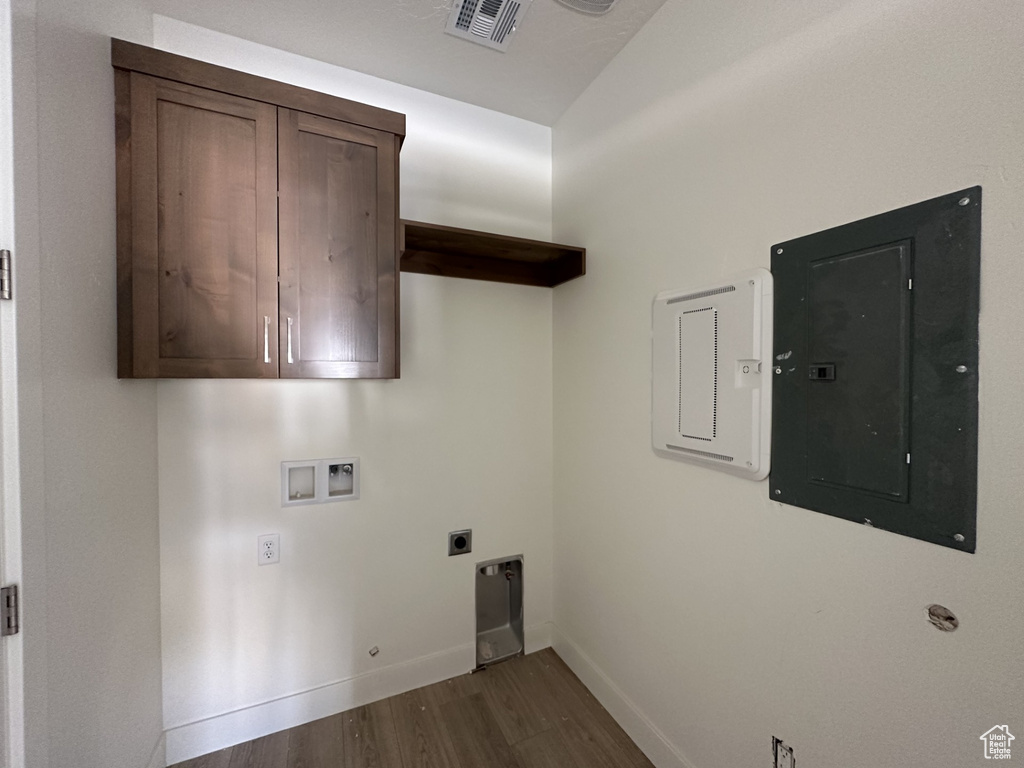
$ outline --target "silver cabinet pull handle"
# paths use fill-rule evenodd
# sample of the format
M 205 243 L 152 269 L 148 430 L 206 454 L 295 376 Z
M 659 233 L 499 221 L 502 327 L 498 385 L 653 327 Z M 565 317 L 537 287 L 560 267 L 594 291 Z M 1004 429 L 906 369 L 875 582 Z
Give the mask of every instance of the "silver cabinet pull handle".
M 269 345 L 270 321 L 269 316 L 264 316 L 264 363 L 270 363 L 271 361 Z
M 290 317 L 287 318 L 287 361 L 289 365 L 294 363 L 292 347 L 292 333 L 293 319 Z

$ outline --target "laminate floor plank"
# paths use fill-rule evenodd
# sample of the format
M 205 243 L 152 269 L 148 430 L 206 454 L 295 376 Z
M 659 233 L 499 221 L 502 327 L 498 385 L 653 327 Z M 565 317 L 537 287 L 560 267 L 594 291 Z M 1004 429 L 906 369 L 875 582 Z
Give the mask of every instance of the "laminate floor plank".
M 464 675 L 178 764 L 175 768 L 653 768 L 652 764 L 557 654 L 551 648 L 501 663 L 477 673 Z
M 579 688 L 586 692 L 588 709 L 601 726 L 615 741 L 618 746 L 629 759 L 631 764 L 635 768 L 654 768 L 653 764 L 619 724 L 611 715 L 569 669 L 559 657 L 555 656 L 558 664 L 579 683 Z
M 556 728 L 538 734 L 530 738 L 515 744 L 512 748 L 515 755 L 522 768 L 590 768 L 576 762 L 569 752 L 560 733 Z
M 528 675 L 532 683 L 537 704 L 548 719 L 557 726 L 569 716 L 587 712 L 587 706 L 579 697 L 571 684 L 562 675 L 559 670 L 553 669 L 550 661 L 538 653 L 524 658 L 526 669 L 524 673 Z
M 229 747 L 212 753 L 179 763 L 175 768 L 228 768 L 230 761 L 233 747 Z
M 635 768 L 653 768 L 653 764 L 555 652 L 549 648 L 534 655 L 531 661 L 552 694 L 545 702 L 550 706 L 556 706 L 563 715 L 557 722 L 568 744 L 577 749 L 576 756 L 578 761 L 584 753 L 596 765 L 603 765 L 604 754 L 611 756 L 617 761 L 613 765 Z
M 543 686 L 549 693 L 544 702 L 560 733 L 569 752 L 579 764 L 591 768 L 637 768 L 646 764 L 637 762 L 634 750 L 642 759 L 647 760 L 614 721 L 553 652 L 549 655 L 537 654 L 530 659 L 536 673 L 541 677 Z M 609 732 L 607 721 L 601 715 L 605 715 L 615 727 Z M 581 695 L 584 690 L 588 696 L 585 700 Z
M 589 768 L 629 768 L 634 764 L 612 737 L 588 714 L 581 712 L 576 715 L 568 715 L 559 722 L 557 729 L 568 751 L 579 765 Z
M 343 713 L 344 768 L 402 768 L 402 761 L 389 700 L 385 699 Z
M 289 734 L 287 768 L 341 768 L 344 762 L 344 713 L 314 721 L 289 730 Z
M 451 701 L 469 696 L 484 691 L 481 682 L 481 673 L 468 673 L 456 677 L 417 689 L 424 697 L 439 707 Z
M 423 688 L 389 698 L 401 755 L 403 768 L 460 768 L 450 737 L 443 723 L 439 706 L 435 702 L 435 697 Z
M 282 768 L 287 762 L 289 731 L 286 730 L 236 745 L 232 749 L 228 768 Z
M 462 768 L 521 768 L 506 742 L 502 732 L 489 707 L 485 697 L 481 692 L 469 696 L 453 700 L 442 706 L 441 710 L 445 725 Z
M 517 657 L 489 668 L 477 674 L 483 687 L 483 693 L 509 745 L 515 744 L 552 728 L 555 724 L 545 716 L 537 697 L 539 692 L 533 684 L 533 669 L 525 657 Z

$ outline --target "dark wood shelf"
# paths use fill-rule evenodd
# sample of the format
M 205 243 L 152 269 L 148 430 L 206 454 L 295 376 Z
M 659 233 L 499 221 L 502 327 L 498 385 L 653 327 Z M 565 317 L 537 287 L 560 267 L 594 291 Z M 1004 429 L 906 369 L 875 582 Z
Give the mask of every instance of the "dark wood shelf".
M 585 248 L 550 243 L 406 220 L 401 220 L 401 271 L 406 272 L 548 287 L 556 286 L 585 274 Z

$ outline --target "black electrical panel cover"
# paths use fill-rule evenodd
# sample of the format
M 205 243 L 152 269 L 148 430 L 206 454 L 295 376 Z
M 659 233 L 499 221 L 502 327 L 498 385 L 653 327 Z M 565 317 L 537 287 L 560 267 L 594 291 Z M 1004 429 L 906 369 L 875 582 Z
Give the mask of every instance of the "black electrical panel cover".
M 978 341 L 981 187 L 975 187 L 773 246 L 771 260 L 774 283 L 774 340 L 772 464 L 769 489 L 771 499 L 968 552 L 975 552 L 978 407 Z

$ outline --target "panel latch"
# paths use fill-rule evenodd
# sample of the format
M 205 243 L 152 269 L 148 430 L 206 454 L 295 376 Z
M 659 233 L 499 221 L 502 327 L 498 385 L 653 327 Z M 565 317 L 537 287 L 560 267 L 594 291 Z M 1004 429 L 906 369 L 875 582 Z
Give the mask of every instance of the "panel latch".
M 819 364 L 810 365 L 808 378 L 811 380 L 822 381 L 835 381 L 835 364 Z
M 18 589 L 16 585 L 0 588 L 0 636 L 7 636 L 17 634 L 20 628 L 20 616 L 18 594 Z

